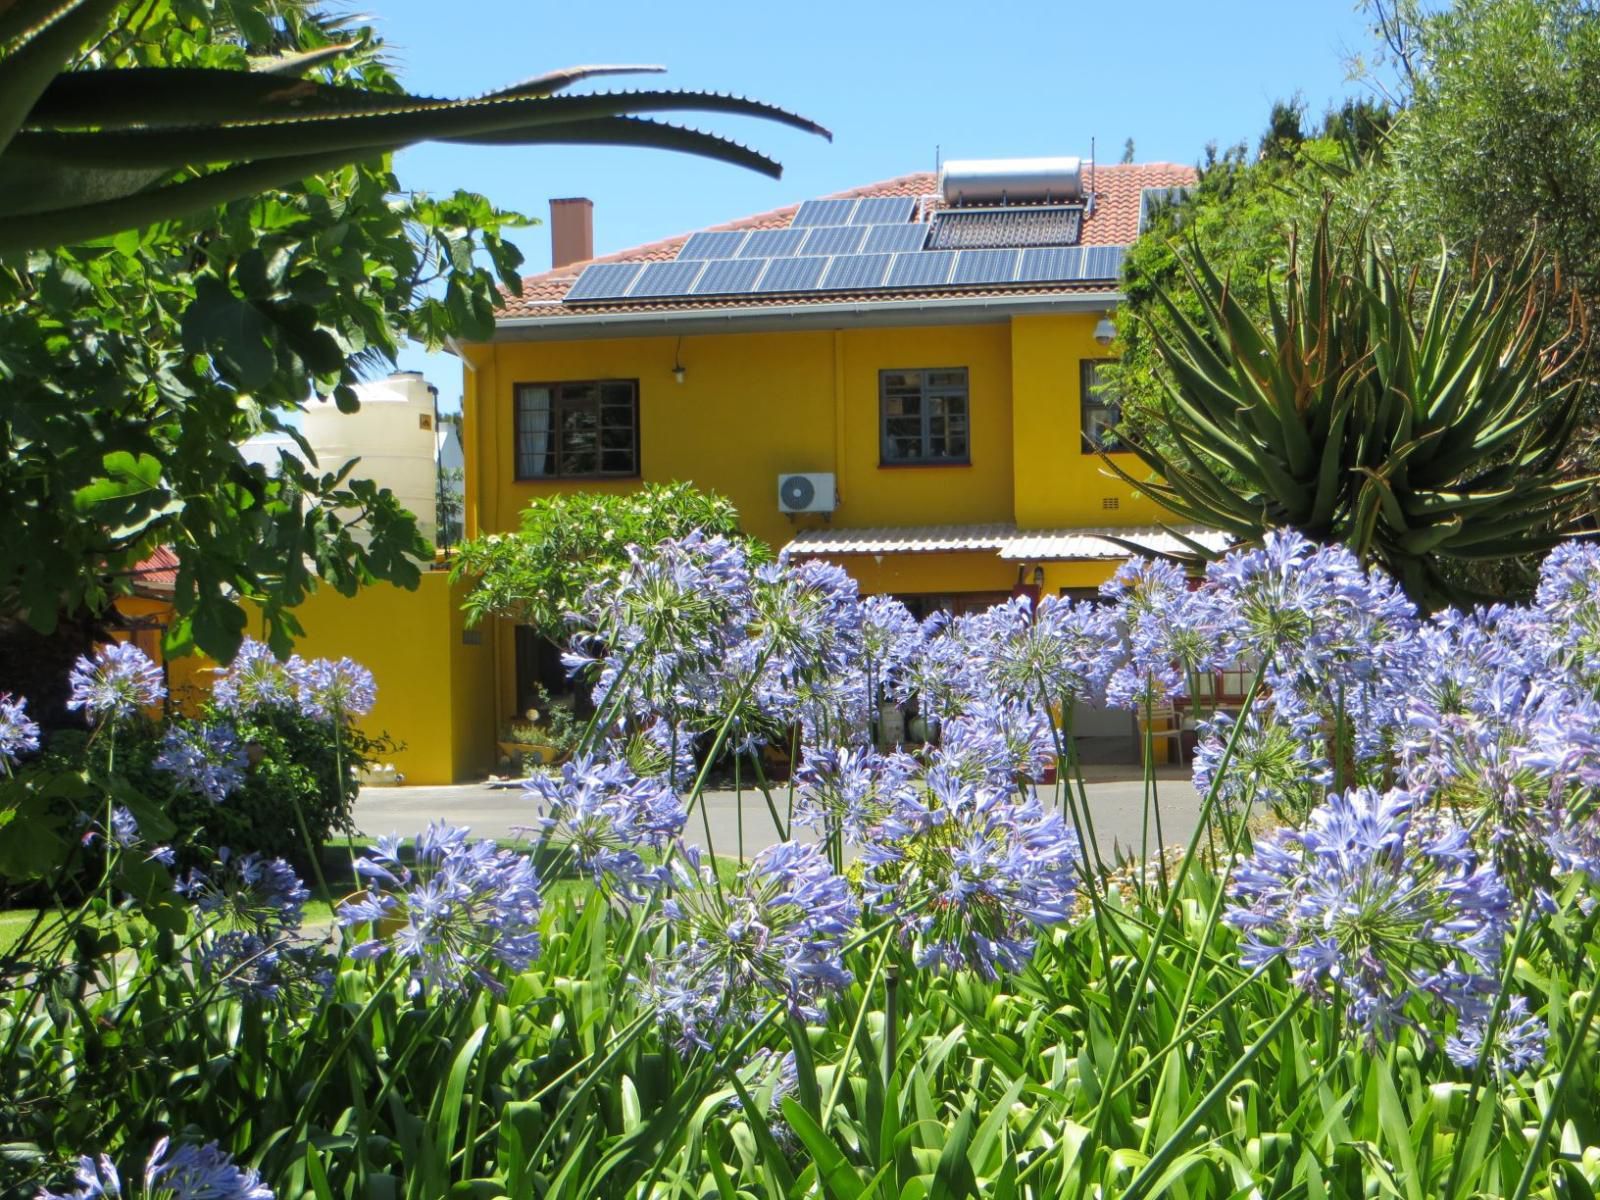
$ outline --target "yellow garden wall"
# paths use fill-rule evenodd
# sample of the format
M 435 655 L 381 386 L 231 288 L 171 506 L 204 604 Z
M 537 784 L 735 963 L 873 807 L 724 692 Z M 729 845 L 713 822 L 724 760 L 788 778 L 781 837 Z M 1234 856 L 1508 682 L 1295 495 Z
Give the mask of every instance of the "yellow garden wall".
M 380 583 L 363 588 L 350 598 L 322 587 L 294 611 L 306 631 L 296 642 L 296 651 L 306 657 L 351 657 L 373 671 L 379 688 L 376 706 L 360 723 L 369 734 L 386 733 L 406 746 L 389 757 L 410 784 L 441 784 L 481 777 L 493 767 L 494 739 L 492 643 L 487 635 L 471 644 L 464 642 L 459 593 L 442 572 L 425 573 L 415 592 Z

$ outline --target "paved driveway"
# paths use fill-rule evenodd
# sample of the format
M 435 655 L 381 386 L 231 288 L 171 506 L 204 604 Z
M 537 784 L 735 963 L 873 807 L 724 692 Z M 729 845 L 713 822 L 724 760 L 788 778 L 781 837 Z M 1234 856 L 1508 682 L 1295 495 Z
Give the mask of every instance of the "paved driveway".
M 370 836 L 394 833 L 410 836 L 437 818 L 470 827 L 476 837 L 509 838 L 533 819 L 533 805 L 518 788 L 500 789 L 482 783 L 452 786 L 363 788 L 353 814 L 360 831 Z M 1087 768 L 1089 806 L 1103 858 L 1111 859 L 1113 846 L 1137 854 L 1141 844 L 1144 784 L 1133 769 Z M 717 854 L 739 854 L 742 808 L 743 854 L 749 856 L 777 840 L 766 802 L 758 791 L 746 791 L 741 798 L 731 791 L 711 791 L 704 795 L 705 814 L 696 811 L 686 832 L 689 841 L 705 844 L 707 820 Z M 1157 783 L 1162 830 L 1166 844 L 1186 844 L 1198 817 L 1199 801 L 1185 769 L 1163 768 Z M 782 815 L 787 793 L 778 789 L 773 795 Z

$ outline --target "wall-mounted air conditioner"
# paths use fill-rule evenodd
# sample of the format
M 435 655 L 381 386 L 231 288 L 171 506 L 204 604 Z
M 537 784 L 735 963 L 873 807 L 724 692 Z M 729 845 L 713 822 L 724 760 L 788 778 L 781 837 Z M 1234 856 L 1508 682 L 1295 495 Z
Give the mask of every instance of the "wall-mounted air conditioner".
M 778 475 L 778 499 L 780 511 L 788 514 L 805 513 L 832 513 L 836 506 L 836 494 L 835 477 L 833 473 L 797 473 Z

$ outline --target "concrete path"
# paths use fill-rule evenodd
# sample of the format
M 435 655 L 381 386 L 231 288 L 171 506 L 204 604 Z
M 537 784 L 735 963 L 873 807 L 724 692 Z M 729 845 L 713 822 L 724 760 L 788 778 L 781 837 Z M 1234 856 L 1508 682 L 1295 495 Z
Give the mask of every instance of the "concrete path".
M 511 838 L 533 819 L 533 805 L 518 788 L 497 789 L 485 783 L 447 786 L 368 787 L 361 790 L 354 812 L 357 827 L 368 836 L 396 833 L 409 837 L 435 819 L 469 826 L 476 837 Z M 1137 855 L 1141 842 L 1144 785 L 1135 768 L 1087 767 L 1086 772 L 1090 810 L 1102 854 L 1109 862 L 1113 846 Z M 1162 832 L 1167 845 L 1186 843 L 1198 818 L 1199 799 L 1184 768 L 1161 768 L 1158 783 Z M 719 854 L 735 855 L 739 845 L 739 802 L 732 790 L 705 793 L 705 819 L 710 821 L 712 843 Z M 744 855 L 748 857 L 776 840 L 772 819 L 761 793 L 747 790 L 743 796 Z M 685 834 L 690 842 L 703 844 L 707 838 L 702 817 L 697 810 Z M 786 790 L 781 788 L 773 793 L 781 815 L 786 807 Z

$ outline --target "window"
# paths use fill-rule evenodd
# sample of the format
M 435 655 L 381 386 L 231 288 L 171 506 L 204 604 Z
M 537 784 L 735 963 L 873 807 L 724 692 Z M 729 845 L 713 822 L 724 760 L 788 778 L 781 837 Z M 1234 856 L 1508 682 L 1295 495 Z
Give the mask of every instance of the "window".
M 637 380 L 605 380 L 518 385 L 515 392 L 516 479 L 523 480 L 639 475 Z
M 880 370 L 881 465 L 960 464 L 969 463 L 968 381 L 966 368 Z
M 1086 453 L 1120 450 L 1120 441 L 1114 430 L 1120 419 L 1120 406 L 1108 395 L 1106 383 L 1100 378 L 1100 367 L 1111 360 L 1083 360 L 1081 364 L 1080 396 L 1081 402 L 1082 451 Z

